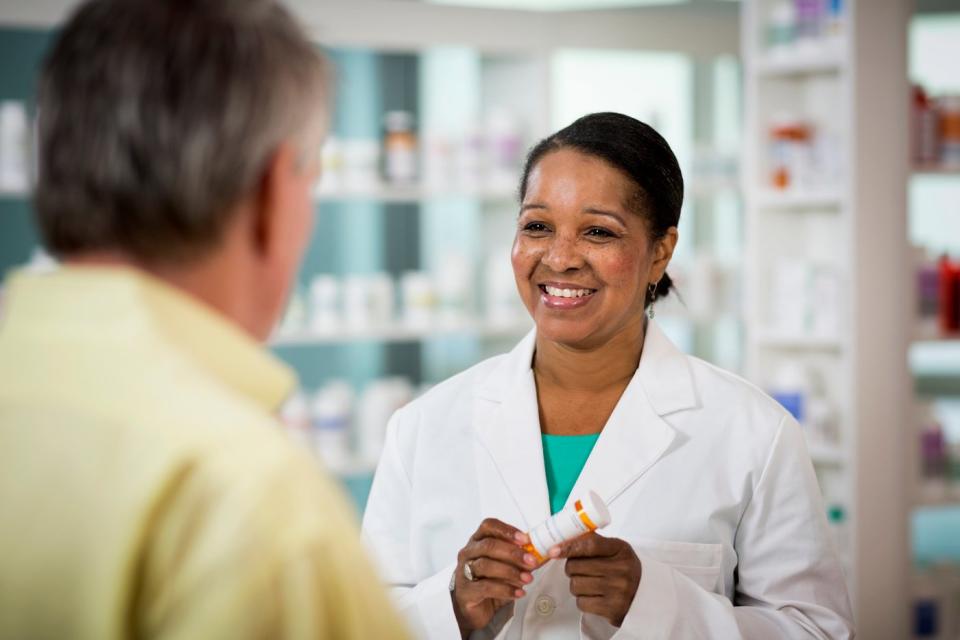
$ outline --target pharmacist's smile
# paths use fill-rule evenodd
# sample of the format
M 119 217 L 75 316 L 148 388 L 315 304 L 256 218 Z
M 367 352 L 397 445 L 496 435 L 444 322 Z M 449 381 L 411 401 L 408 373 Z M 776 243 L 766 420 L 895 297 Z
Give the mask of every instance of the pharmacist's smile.
M 541 293 L 541 301 L 548 309 L 566 310 L 584 307 L 592 301 L 599 289 L 586 287 L 574 283 L 552 281 L 539 283 L 538 287 Z

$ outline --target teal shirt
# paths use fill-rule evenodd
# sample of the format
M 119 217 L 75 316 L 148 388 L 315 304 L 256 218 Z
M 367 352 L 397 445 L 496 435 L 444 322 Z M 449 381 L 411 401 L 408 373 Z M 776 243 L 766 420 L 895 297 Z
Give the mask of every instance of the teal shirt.
M 545 470 L 552 514 L 562 510 L 600 434 L 583 435 L 542 435 Z

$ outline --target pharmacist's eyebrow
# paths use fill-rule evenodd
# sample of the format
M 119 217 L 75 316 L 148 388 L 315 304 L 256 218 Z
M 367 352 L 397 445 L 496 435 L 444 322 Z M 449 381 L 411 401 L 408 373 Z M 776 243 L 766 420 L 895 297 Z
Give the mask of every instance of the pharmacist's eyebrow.
M 615 220 L 625 227 L 627 222 L 618 213 L 602 209 L 591 207 L 583 209 L 584 213 L 608 217 Z
M 546 210 L 549 208 L 545 204 L 539 203 L 530 203 L 522 205 L 521 209 L 521 213 L 522 213 L 530 209 L 542 210 Z

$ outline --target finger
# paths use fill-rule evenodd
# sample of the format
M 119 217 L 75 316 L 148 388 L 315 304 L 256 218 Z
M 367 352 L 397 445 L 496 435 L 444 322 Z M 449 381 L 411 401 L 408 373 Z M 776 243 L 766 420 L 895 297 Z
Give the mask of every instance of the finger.
M 549 549 L 549 555 L 554 558 L 599 557 L 614 557 L 626 543 L 616 538 L 608 538 L 592 532 Z
M 575 576 L 596 577 L 604 577 L 609 576 L 614 568 L 609 559 L 581 558 L 566 559 L 564 570 L 567 576 L 571 578 Z
M 489 599 L 514 600 L 524 597 L 525 593 L 523 589 L 500 581 L 487 579 L 472 581 L 464 581 L 463 585 L 457 589 L 457 597 L 464 604 L 475 604 Z
M 522 531 L 495 518 L 488 518 L 483 520 L 478 528 L 471 538 L 472 541 L 478 541 L 485 538 L 497 538 L 517 544 L 523 545 L 529 542 L 528 536 Z
M 582 612 L 597 615 L 606 618 L 609 613 L 609 607 L 605 598 L 598 596 L 578 596 L 576 599 L 577 608 Z
M 571 594 L 578 597 L 583 596 L 587 597 L 598 596 L 603 596 L 609 590 L 610 586 L 604 578 L 589 576 L 576 576 L 570 579 L 569 586 Z
M 522 570 L 534 569 L 537 565 L 536 558 L 521 547 L 513 543 L 494 538 L 486 538 L 470 543 L 463 551 L 463 561 L 481 558 L 488 558 L 502 562 Z
M 471 571 L 475 577 L 493 579 L 508 583 L 516 587 L 522 587 L 533 581 L 533 577 L 531 573 L 517 568 L 512 565 L 508 564 L 486 557 L 482 557 L 470 561 Z

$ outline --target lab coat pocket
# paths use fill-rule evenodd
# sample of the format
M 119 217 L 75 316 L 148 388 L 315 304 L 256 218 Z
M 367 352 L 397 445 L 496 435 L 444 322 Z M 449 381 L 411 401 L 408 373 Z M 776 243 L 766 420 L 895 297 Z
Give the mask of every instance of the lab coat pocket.
M 675 570 L 683 574 L 708 591 L 723 594 L 721 577 L 722 569 L 722 544 L 694 543 L 645 539 L 630 541 L 640 559 L 647 557 L 668 565 Z

